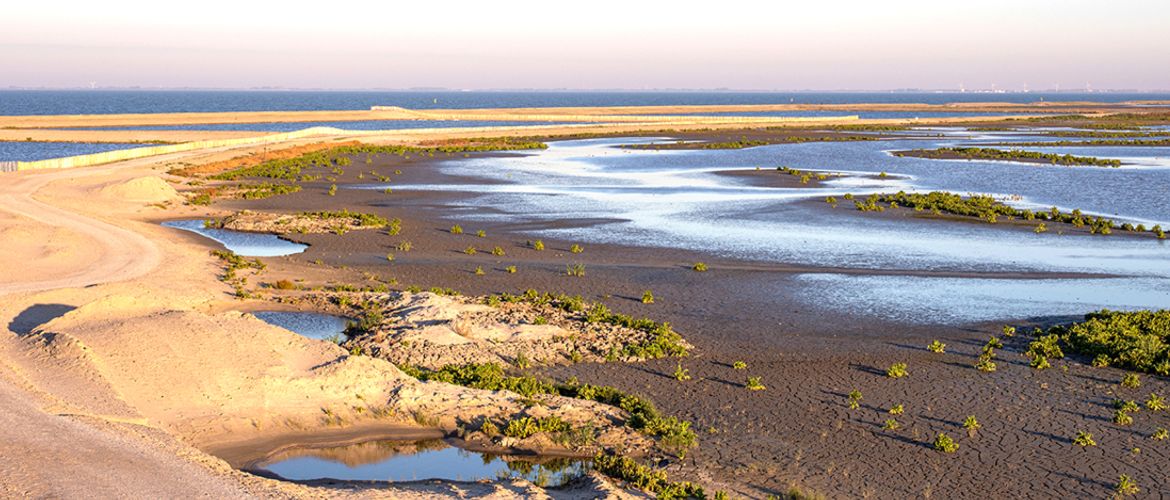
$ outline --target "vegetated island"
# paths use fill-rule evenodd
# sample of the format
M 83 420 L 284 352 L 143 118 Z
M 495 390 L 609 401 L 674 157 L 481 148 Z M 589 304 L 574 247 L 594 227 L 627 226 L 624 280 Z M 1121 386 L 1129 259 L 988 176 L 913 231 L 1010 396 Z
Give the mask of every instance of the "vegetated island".
M 1170 138 L 1162 138 L 1158 139 L 1134 139 L 1130 140 L 1108 139 L 1087 140 L 1083 141 L 1066 140 L 1043 142 L 1015 142 L 1000 145 L 1006 147 L 1035 147 L 1058 146 L 1118 146 L 1141 147 L 1159 147 L 1170 146 Z
M 991 148 L 967 147 L 945 147 L 931 150 L 921 149 L 893 152 L 893 156 L 939 159 L 994 160 L 1072 166 L 1121 167 L 1121 160 L 1037 152 L 1014 149 L 1010 150 L 1003 150 Z
M 900 191 L 894 194 L 873 194 L 860 201 L 850 194 L 844 196 L 845 200 L 853 201 L 856 208 L 864 212 L 880 212 L 901 207 L 913 209 L 918 212 L 928 211 L 936 215 L 947 214 L 979 219 L 992 224 L 999 222 L 1000 218 L 1029 222 L 1034 226 L 1033 231 L 1038 234 L 1049 231 L 1046 223 L 1051 222 L 1071 225 L 1077 228 L 1087 228 L 1091 234 L 1110 235 L 1115 229 L 1135 234 L 1149 232 L 1159 239 L 1165 239 L 1165 232 L 1159 224 L 1147 229 L 1144 225 L 1127 223 L 1118 224 L 1108 218 L 1083 214 L 1078 208 L 1068 212 L 1062 212 L 1056 206 L 1046 211 L 1038 211 L 1016 208 L 987 195 L 971 195 L 967 197 L 948 192 L 908 193 Z M 825 201 L 834 207 L 837 202 L 835 198 L 829 197 Z
M 1126 312 L 1102 310 L 1087 314 L 1082 321 L 1066 325 L 1057 325 L 1044 330 L 1037 329 L 1034 334 L 1038 340 L 1031 343 L 1026 355 L 1033 360 L 1033 365 L 1042 364 L 1041 358 L 1063 358 L 1062 345 L 1075 352 L 1091 357 L 1093 367 L 1115 366 L 1123 369 L 1170 376 L 1170 310 L 1143 310 Z

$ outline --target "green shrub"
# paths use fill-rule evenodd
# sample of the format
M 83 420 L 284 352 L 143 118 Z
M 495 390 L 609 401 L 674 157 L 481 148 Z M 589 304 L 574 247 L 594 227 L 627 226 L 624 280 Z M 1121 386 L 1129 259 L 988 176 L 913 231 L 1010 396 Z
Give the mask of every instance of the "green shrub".
M 975 368 L 982 372 L 988 373 L 996 371 L 997 367 L 991 356 L 985 354 L 980 356 L 976 364 L 975 363 Z
M 628 457 L 599 453 L 593 460 L 594 469 L 605 475 L 625 481 L 637 488 L 655 495 L 659 500 L 695 498 L 700 499 L 707 497 L 702 487 L 688 482 L 670 482 L 665 472 L 649 468 Z
M 477 251 L 476 247 L 472 246 L 469 246 L 465 248 L 463 252 L 468 255 L 474 255 L 478 252 Z
M 954 440 L 945 433 L 938 433 L 933 443 L 934 449 L 946 453 L 953 453 L 957 451 L 959 447 L 958 443 L 954 442 Z
M 573 244 L 570 248 L 570 252 L 576 254 L 582 253 L 583 252 L 583 248 L 579 245 L 577 244 Z
M 478 230 L 476 234 L 477 237 L 484 238 L 486 237 L 486 232 L 483 230 Z
M 1084 431 L 1078 431 L 1077 435 L 1073 441 L 1074 444 L 1083 447 L 1089 447 L 1098 446 L 1092 434 Z
M 497 256 L 504 256 L 505 252 L 503 248 L 499 246 L 495 246 L 491 251 L 492 255 Z
M 514 265 L 510 265 L 505 268 L 506 273 L 513 274 L 517 272 L 517 267 Z
M 930 158 L 947 158 L 952 156 L 967 159 L 1005 160 L 1010 161 L 1029 160 L 1058 165 L 1075 166 L 1080 165 L 1110 167 L 1118 168 L 1121 164 L 1120 160 L 1057 154 L 1017 150 L 1008 151 L 989 148 L 969 147 L 946 147 L 933 150 L 919 150 L 894 152 L 894 156 L 916 156 Z
M 1094 358 L 1094 365 L 1100 363 L 1139 371 L 1170 375 L 1170 310 L 1122 312 L 1103 311 L 1087 314 L 1084 320 L 1070 325 L 1050 328 L 1047 333 L 1058 335 L 1064 343 L 1076 351 Z
M 654 298 L 653 294 L 651 290 L 645 290 L 642 296 L 641 300 L 643 304 L 654 304 Z
M 1120 383 L 1121 386 L 1126 388 L 1133 389 L 1139 388 L 1141 386 L 1141 382 L 1139 376 L 1131 373 L 1132 374 L 1126 374 L 1122 379 Z
M 457 224 L 452 226 L 449 230 L 450 234 L 462 234 L 463 232 L 463 228 L 459 225 Z
M 1122 474 L 1114 488 L 1118 497 L 1133 496 L 1139 493 L 1140 489 L 1130 476 Z
M 892 418 L 884 420 L 883 427 L 884 430 L 897 430 L 900 426 L 896 419 Z
M 908 375 L 906 363 L 894 363 L 887 369 L 886 373 L 888 377 L 897 379 L 898 378 L 902 378 Z
M 701 262 L 696 262 L 692 267 L 693 270 L 699 272 L 704 272 L 708 270 L 708 266 L 705 263 Z
M 855 410 L 860 407 L 860 402 L 863 398 L 862 393 L 858 390 L 854 388 L 848 395 L 849 408 Z
M 542 240 L 536 240 L 532 242 L 529 242 L 529 246 L 533 249 L 537 251 L 542 251 L 546 248 Z
M 765 390 L 766 386 L 761 382 L 761 377 L 757 376 L 753 377 L 748 377 L 745 386 L 748 390 L 752 391 L 756 391 Z
M 568 276 L 581 277 L 585 276 L 585 264 L 571 264 L 566 266 L 566 273 Z
M 1151 411 L 1158 412 L 1165 411 L 1167 407 L 1165 398 L 1160 396 L 1155 393 L 1150 393 L 1145 403 L 1146 408 Z
M 968 415 L 965 419 L 962 425 L 964 429 L 965 429 L 972 433 L 980 429 L 982 426 L 977 420 L 974 415 Z
M 1113 422 L 1118 425 L 1127 426 L 1133 424 L 1133 418 L 1128 413 L 1121 409 L 1115 411 L 1113 418 Z
M 692 379 L 688 369 L 683 368 L 680 363 L 678 363 L 674 372 L 673 375 L 674 378 L 679 381 L 687 381 Z
M 1158 441 L 1162 441 L 1170 437 L 1170 432 L 1165 428 L 1157 428 L 1151 436 L 1151 439 Z
M 747 364 L 745 362 L 741 361 L 734 361 L 732 367 L 736 370 L 743 370 L 747 368 Z
M 926 347 L 930 352 L 937 353 L 941 354 L 945 352 L 946 345 L 938 340 L 934 340 Z

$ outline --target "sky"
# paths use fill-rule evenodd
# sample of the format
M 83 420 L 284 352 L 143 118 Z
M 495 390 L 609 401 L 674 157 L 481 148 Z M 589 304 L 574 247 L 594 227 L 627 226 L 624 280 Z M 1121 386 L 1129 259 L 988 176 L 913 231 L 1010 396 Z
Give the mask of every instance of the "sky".
M 209 0 L 188 3 L 128 0 L 81 1 L 41 0 L 6 4 L 0 14 L 0 87 L 65 87 L 334 88 L 339 89 L 439 87 L 457 89 L 712 89 L 776 90 L 983 89 L 1170 89 L 1170 2 L 1158 0 L 1083 1 L 1079 0 L 883 1 L 745 1 L 703 2 L 646 0 L 419 2 L 328 0 L 313 1 Z

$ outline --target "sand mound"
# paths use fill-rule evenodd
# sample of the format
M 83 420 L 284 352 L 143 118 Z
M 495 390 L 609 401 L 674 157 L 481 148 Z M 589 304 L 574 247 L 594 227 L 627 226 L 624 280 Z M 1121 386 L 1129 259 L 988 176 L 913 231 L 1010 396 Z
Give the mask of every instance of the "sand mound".
M 26 353 L 44 367 L 54 367 L 53 392 L 73 394 L 65 399 L 77 412 L 113 415 L 169 430 L 206 450 L 262 436 L 308 433 L 357 425 L 414 425 L 419 414 L 438 427 L 453 428 L 460 422 L 474 422 L 486 417 L 508 419 L 534 412 L 551 412 L 570 422 L 596 425 L 599 443 L 645 443 L 622 424 L 623 411 L 588 401 L 554 398 L 535 410 L 515 393 L 476 390 L 437 382 L 421 383 L 383 359 L 353 355 L 333 343 L 305 338 L 240 312 L 213 313 L 153 307 L 148 296 L 111 296 L 85 304 L 45 324 L 23 340 Z
M 143 203 L 161 203 L 180 199 L 178 192 L 163 179 L 155 176 L 137 178 L 123 182 L 106 186 L 100 189 L 100 194 L 105 197 Z
M 403 302 L 390 312 L 399 321 L 394 325 L 396 341 L 423 342 L 438 345 L 449 345 L 482 342 L 492 343 L 522 341 L 532 341 L 570 335 L 567 330 L 554 325 L 537 325 L 505 320 L 494 313 L 495 309 L 486 305 L 473 303 L 445 296 L 426 292 L 417 294 L 405 294 Z

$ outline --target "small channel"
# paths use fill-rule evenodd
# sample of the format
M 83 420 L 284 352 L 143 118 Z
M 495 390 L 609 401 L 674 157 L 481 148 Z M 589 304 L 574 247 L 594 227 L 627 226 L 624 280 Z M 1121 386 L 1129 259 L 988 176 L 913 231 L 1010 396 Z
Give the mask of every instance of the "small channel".
M 570 458 L 543 459 L 526 456 L 505 456 L 467 451 L 450 445 L 442 440 L 420 441 L 374 441 L 345 446 L 328 448 L 301 449 L 279 453 L 250 468 L 254 472 L 274 474 L 288 480 L 302 481 L 320 479 L 389 481 L 394 482 L 436 479 L 458 481 L 471 481 L 522 478 L 538 484 L 553 487 L 562 485 L 584 475 L 590 468 L 589 460 Z
M 293 332 L 306 337 L 321 340 L 343 339 L 348 320 L 342 317 L 322 313 L 304 312 L 266 311 L 250 313 L 267 323 Z
M 283 239 L 275 235 L 205 227 L 204 221 L 196 219 L 163 222 L 163 226 L 179 229 L 196 233 L 220 243 L 229 250 L 241 256 L 256 257 L 270 257 L 291 255 L 304 252 L 309 246 Z

